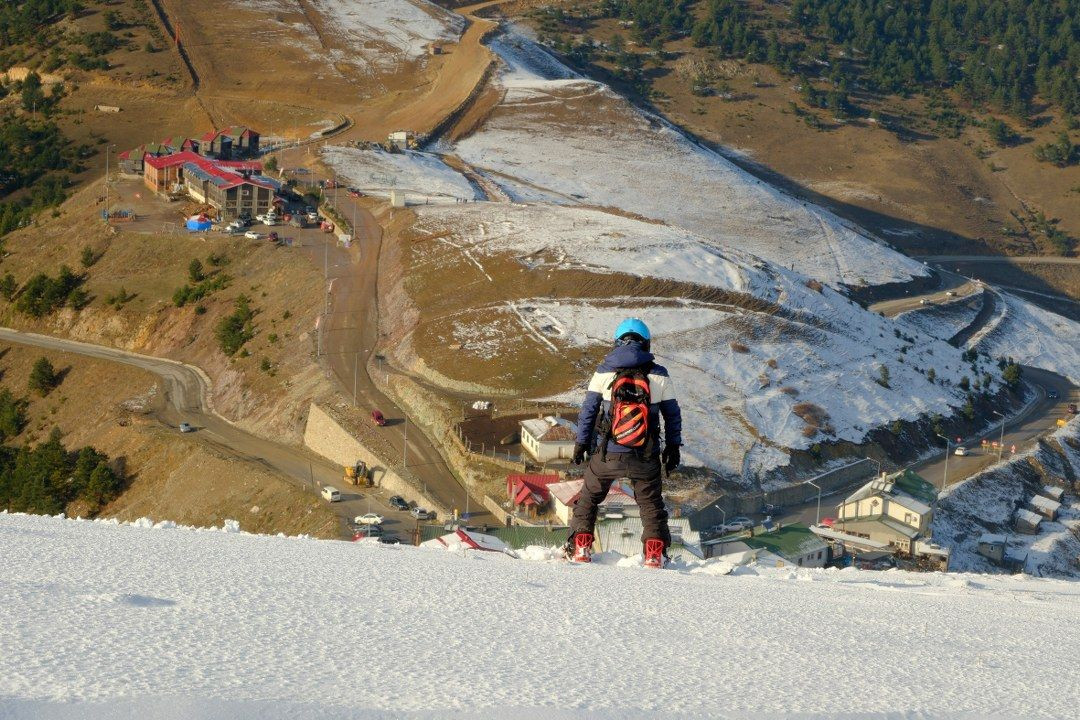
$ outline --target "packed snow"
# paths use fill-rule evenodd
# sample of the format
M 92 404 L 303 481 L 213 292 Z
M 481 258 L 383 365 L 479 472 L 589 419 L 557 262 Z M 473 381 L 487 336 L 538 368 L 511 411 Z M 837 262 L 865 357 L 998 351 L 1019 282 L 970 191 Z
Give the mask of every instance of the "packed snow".
M 546 550 L 521 554 L 538 561 L 516 560 L 501 554 L 276 537 L 0 514 L 0 608 L 0 717 L 58 719 L 215 717 L 305 720 L 336 718 L 572 718 L 837 717 L 941 718 L 988 717 L 1065 718 L 1080 704 L 1080 678 L 1070 670 L 1080 638 L 1080 584 L 1036 578 L 774 568 L 731 568 L 716 560 L 664 572 L 620 565 L 577 567 L 550 560 Z
M 410 150 L 392 153 L 376 147 L 366 149 L 336 146 L 327 146 L 323 152 L 323 160 L 351 185 L 369 194 L 387 198 L 394 189 L 405 193 L 410 202 L 453 202 L 478 199 L 478 192 L 465 177 L 445 164 L 437 155 Z
M 725 248 L 745 250 L 779 266 L 798 269 L 807 275 L 832 284 L 862 285 L 904 281 L 927 272 L 923 266 L 862 235 L 828 211 L 796 200 L 748 174 L 717 153 L 693 141 L 661 119 L 639 111 L 604 85 L 575 75 L 525 36 L 511 29 L 489 44 L 507 65 L 499 80 L 508 92 L 482 129 L 457 143 L 456 150 L 470 164 L 487 172 L 512 198 L 612 207 L 690 230 Z
M 1073 383 L 1080 384 L 1080 324 L 1036 305 L 1015 295 L 999 291 L 997 311 L 984 332 L 971 339 L 971 344 L 994 357 L 1010 357 L 1024 364 L 1052 371 L 1069 378 Z
M 332 32 L 338 44 L 355 49 L 357 55 L 348 59 L 354 62 L 360 60 L 377 67 L 392 65 L 401 60 L 415 60 L 424 56 L 429 45 L 434 42 L 456 41 L 464 28 L 464 18 L 423 0 L 307 0 L 321 18 L 326 31 Z

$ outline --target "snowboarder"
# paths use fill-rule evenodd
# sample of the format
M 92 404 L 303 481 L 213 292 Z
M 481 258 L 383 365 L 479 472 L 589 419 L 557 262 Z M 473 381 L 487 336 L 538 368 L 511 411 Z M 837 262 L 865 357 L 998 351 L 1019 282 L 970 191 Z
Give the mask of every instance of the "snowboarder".
M 672 382 L 665 368 L 656 364 L 650 350 L 650 331 L 642 319 L 630 318 L 621 322 L 614 333 L 615 347 L 604 359 L 590 381 L 579 419 L 573 462 L 579 465 L 588 457 L 583 487 L 574 507 L 566 555 L 577 562 L 590 562 L 594 528 L 599 506 L 615 480 L 626 479 L 631 482 L 641 515 L 645 566 L 661 567 L 671 538 L 661 491 L 661 468 L 669 473 L 679 465 L 682 421 Z M 664 426 L 663 450 L 660 445 L 660 416 Z

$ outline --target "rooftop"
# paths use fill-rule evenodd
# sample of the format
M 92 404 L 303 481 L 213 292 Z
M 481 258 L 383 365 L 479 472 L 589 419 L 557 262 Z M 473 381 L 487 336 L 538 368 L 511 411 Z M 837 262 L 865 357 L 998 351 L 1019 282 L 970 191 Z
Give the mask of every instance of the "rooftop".
M 548 489 L 552 496 L 564 505 L 571 507 L 580 494 L 584 482 L 583 478 L 555 483 L 548 485 Z M 632 491 L 629 486 L 617 482 L 612 484 L 607 496 L 601 503 L 601 507 L 636 505 Z
M 1018 522 L 1022 521 L 1036 526 L 1040 524 L 1043 518 L 1044 517 L 1030 510 L 1024 509 L 1020 509 L 1016 511 L 1016 519 Z
M 1034 495 L 1028 503 L 1032 506 L 1046 511 L 1055 513 L 1059 511 L 1061 507 L 1061 503 L 1040 495 Z
M 534 418 L 520 421 L 523 430 L 540 442 L 573 442 L 576 438 L 577 427 L 574 423 L 561 417 L 551 416 L 540 418 Z
M 741 541 L 752 548 L 761 548 L 787 559 L 793 560 L 827 548 L 827 544 L 806 526 L 799 524 L 790 524 L 772 532 L 745 538 Z
M 1006 535 L 1000 534 L 985 533 L 980 536 L 978 543 L 983 544 L 1003 544 L 1007 542 Z

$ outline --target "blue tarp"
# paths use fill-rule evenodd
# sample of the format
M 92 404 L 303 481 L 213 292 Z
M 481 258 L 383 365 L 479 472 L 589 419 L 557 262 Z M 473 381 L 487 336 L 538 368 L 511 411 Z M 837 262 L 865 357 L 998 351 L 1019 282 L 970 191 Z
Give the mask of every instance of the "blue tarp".
M 187 221 L 186 226 L 189 231 L 206 231 L 211 228 L 212 224 L 209 220 L 201 220 L 197 218 L 192 218 Z

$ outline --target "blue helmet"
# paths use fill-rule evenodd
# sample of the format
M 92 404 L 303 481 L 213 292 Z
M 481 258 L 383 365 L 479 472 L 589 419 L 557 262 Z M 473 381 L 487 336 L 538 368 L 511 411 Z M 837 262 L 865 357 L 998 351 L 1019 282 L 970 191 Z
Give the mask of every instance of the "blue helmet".
M 614 336 L 616 342 L 623 340 L 628 335 L 637 337 L 632 339 L 639 340 L 647 347 L 651 339 L 651 335 L 649 330 L 645 323 L 639 318 L 628 318 L 619 324 L 615 331 Z

